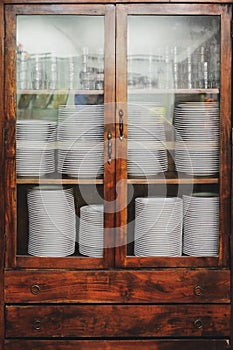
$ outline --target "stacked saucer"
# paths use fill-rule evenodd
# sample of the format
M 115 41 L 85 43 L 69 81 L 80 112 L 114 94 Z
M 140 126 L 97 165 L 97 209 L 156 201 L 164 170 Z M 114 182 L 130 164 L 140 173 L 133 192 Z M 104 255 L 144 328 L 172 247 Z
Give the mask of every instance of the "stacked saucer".
M 183 246 L 183 250 L 184 254 L 192 256 L 218 256 L 219 236 L 219 198 L 216 194 L 210 193 L 196 193 L 191 196 L 185 195 L 183 196 L 184 212 L 184 225 Z
M 75 249 L 76 230 L 74 201 L 73 194 L 71 189 L 66 189 L 62 190 L 59 186 L 37 186 L 28 192 L 29 229 L 29 234 L 28 253 L 35 256 L 52 257 L 64 257 L 73 254 Z
M 136 198 L 135 217 L 135 256 L 181 256 L 182 250 L 182 235 L 183 213 L 182 199 L 175 197 L 168 198 L 158 197 L 150 197 L 146 198 Z
M 79 238 L 79 250 L 81 254 L 86 255 L 90 257 L 103 257 L 104 230 L 103 224 L 104 216 L 104 205 L 88 205 L 80 208 L 80 215 Z
M 104 160 L 104 140 L 103 136 L 104 128 L 104 109 L 103 105 L 84 105 L 80 106 L 74 105 L 69 106 L 62 106 L 59 108 L 58 125 L 58 172 L 75 177 L 85 177 L 92 178 L 103 176 Z
M 129 176 L 152 176 L 167 170 L 167 154 L 165 141 L 166 141 L 164 125 L 164 120 L 161 116 L 157 107 L 156 103 L 154 109 L 150 106 L 142 104 L 129 104 L 128 107 L 128 172 Z
M 16 170 L 18 176 L 38 176 L 55 172 L 55 152 L 56 130 L 56 123 L 51 121 L 43 120 L 18 120 L 16 126 L 16 145 L 17 149 L 16 156 Z
M 177 171 L 184 172 L 192 175 L 203 176 L 213 175 L 219 172 L 219 137 L 220 133 L 219 116 L 219 104 L 216 102 L 184 102 L 186 103 L 181 103 L 175 108 L 174 123 L 176 131 L 176 142 L 175 159 Z

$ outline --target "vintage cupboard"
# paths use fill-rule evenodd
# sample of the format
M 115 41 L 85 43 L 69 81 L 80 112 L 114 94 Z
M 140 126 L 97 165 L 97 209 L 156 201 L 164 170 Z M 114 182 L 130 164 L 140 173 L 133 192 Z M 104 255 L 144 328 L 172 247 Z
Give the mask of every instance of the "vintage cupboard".
M 231 161 L 232 127 L 231 123 L 232 71 L 232 1 L 137 1 L 55 1 L 2 0 L 0 6 L 1 59 L 0 64 L 0 125 L 2 132 L 0 143 L 1 235 L 0 239 L 1 349 L 10 350 L 89 350 L 93 348 L 97 350 L 216 350 L 231 349 L 233 338 L 231 282 L 232 278 L 231 193 L 232 166 Z

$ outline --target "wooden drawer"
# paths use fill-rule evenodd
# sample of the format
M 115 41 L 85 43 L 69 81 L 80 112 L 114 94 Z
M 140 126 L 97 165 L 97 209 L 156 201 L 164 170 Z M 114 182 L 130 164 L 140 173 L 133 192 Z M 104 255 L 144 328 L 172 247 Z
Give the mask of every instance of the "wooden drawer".
M 35 337 L 65 337 L 78 338 L 87 337 L 91 338 L 96 337 L 101 337 L 105 338 L 114 337 L 190 337 L 201 337 L 205 336 L 218 337 L 228 337 L 230 333 L 230 305 L 188 305 L 179 305 L 50 305 L 18 306 L 6 306 L 6 338 Z
M 99 350 L 223 350 L 230 349 L 228 340 L 194 340 L 189 340 L 138 340 L 102 340 L 95 340 L 91 341 L 83 340 L 80 341 L 76 340 L 67 340 L 65 341 L 59 340 L 54 341 L 52 340 L 5 340 L 5 350 L 68 350 L 88 350 L 92 349 Z
M 181 303 L 230 303 L 230 274 L 229 270 L 213 270 L 199 269 L 195 270 L 181 269 L 176 270 L 172 269 L 165 269 L 167 270 L 153 271 L 80 271 L 6 271 L 5 276 L 5 302 L 10 304 L 17 303 L 30 303 L 51 302 L 74 303 L 78 302 L 89 303 Z

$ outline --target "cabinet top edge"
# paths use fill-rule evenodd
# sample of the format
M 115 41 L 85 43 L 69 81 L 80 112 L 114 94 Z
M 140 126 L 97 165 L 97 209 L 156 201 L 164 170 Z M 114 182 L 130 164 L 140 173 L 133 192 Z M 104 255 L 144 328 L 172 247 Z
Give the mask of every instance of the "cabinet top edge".
M 103 5 L 110 4 L 141 4 L 139 3 L 148 4 L 168 4 L 166 3 L 175 4 L 209 4 L 213 4 L 211 5 L 218 4 L 233 4 L 233 0 L 142 0 L 105 0 L 65 0 L 56 0 L 56 2 L 53 0 L 0 0 L 0 4 L 28 5 L 33 5 L 37 4 L 38 5 L 42 4 L 44 5 L 51 4 L 56 5 L 60 4 L 65 5 L 70 5 L 74 4 L 78 5 L 87 4 L 105 4 Z

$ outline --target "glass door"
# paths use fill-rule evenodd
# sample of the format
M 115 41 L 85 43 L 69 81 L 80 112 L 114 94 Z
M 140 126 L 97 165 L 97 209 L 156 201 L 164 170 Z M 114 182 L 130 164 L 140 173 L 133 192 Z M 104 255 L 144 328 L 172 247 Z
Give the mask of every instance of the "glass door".
M 98 268 L 110 266 L 113 262 L 112 219 L 114 212 L 112 201 L 114 194 L 114 183 L 111 175 L 114 171 L 114 103 L 114 17 L 114 6 L 57 6 L 54 12 L 53 6 L 34 6 L 29 11 L 27 6 L 7 6 L 7 33 L 6 68 L 6 99 L 11 98 L 6 122 L 7 138 L 7 157 L 6 190 L 11 192 L 8 196 L 7 224 L 6 231 L 8 238 L 8 266 L 15 265 L 25 267 L 52 267 Z
M 230 52 L 230 18 L 224 6 L 197 6 L 173 5 L 119 6 L 117 12 L 118 23 L 117 28 L 121 28 L 117 45 L 117 109 L 116 116 L 118 123 L 117 134 L 117 176 L 116 189 L 118 189 L 117 224 L 117 264 L 121 266 L 143 266 L 147 267 L 162 266 L 208 266 L 227 265 L 227 239 L 229 232 L 230 213 L 229 208 L 230 184 L 230 77 L 228 73 Z M 124 40 L 125 51 L 120 50 Z

